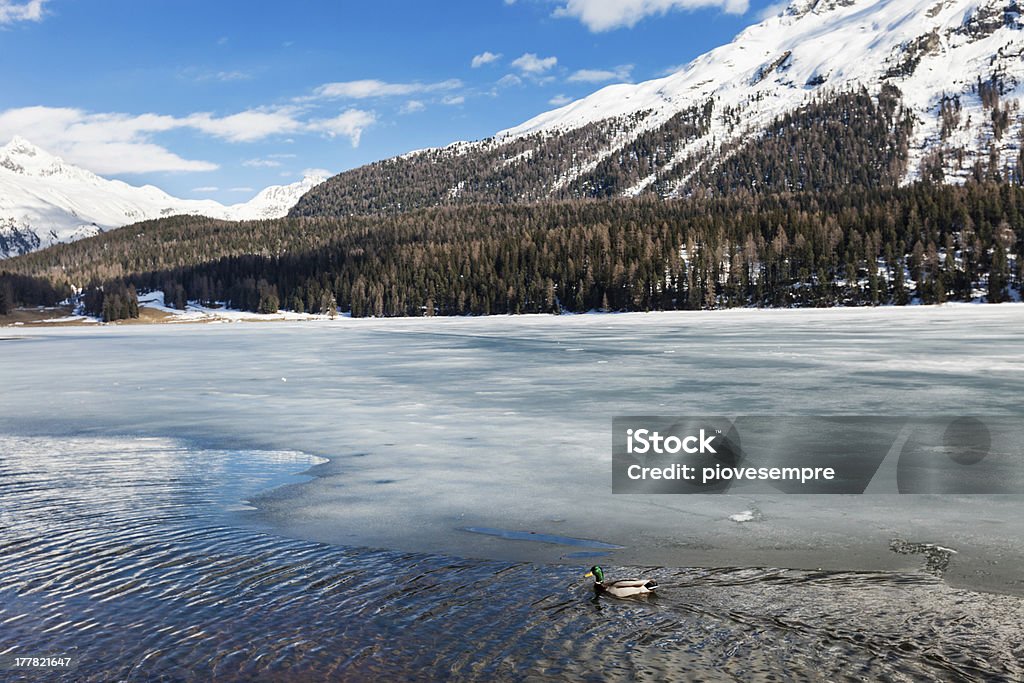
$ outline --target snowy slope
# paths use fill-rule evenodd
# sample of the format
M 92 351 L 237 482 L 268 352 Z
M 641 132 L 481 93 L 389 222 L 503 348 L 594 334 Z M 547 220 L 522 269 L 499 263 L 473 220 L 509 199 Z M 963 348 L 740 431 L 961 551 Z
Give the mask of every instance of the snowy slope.
M 325 181 L 328 177 L 320 175 L 308 175 L 298 182 L 281 186 L 270 186 L 260 191 L 257 195 L 247 202 L 224 207 L 225 213 L 220 216 L 231 220 L 250 220 L 267 219 L 284 217 L 301 196 L 314 187 Z
M 733 140 L 756 137 L 772 120 L 830 92 L 864 88 L 876 95 L 886 82 L 903 92 L 903 104 L 915 113 L 917 124 L 905 181 L 917 178 L 924 154 L 942 147 L 965 152 L 967 160 L 947 169 L 947 179 L 955 182 L 967 176 L 971 158 L 989 155 L 989 146 L 994 140 L 989 111 L 984 110 L 976 85 L 996 75 L 1003 84 L 1002 102 L 1012 111 L 1009 128 L 995 144 L 1001 162 L 1015 167 L 1021 127 L 1019 107 L 1024 77 L 1024 40 L 1018 4 L 1012 0 L 797 0 L 779 15 L 742 31 L 732 42 L 703 55 L 672 76 L 635 85 L 614 85 L 498 134 L 498 140 L 538 133 L 555 134 L 599 121 L 651 110 L 640 126 L 619 138 L 624 141 L 664 123 L 677 112 L 713 100 L 715 112 L 709 132 L 688 147 L 719 149 Z M 943 96 L 960 98 L 959 125 L 942 139 L 939 107 Z M 722 111 L 734 107 L 744 126 L 728 126 Z M 579 167 L 581 174 L 597 160 Z M 631 191 L 641 190 L 650 177 Z
M 497 203 L 653 194 L 668 197 L 729 191 L 735 188 L 801 190 L 846 163 L 831 179 L 857 177 L 872 187 L 911 182 L 925 175 L 936 182 L 961 183 L 972 176 L 984 179 L 1019 178 L 1024 82 L 1024 33 L 1016 0 L 797 0 L 778 15 L 742 31 L 732 42 L 706 53 L 668 77 L 637 84 L 617 84 L 477 142 L 460 141 L 442 148 L 420 150 L 339 174 L 304 196 L 290 212 L 297 216 L 390 212 L 461 203 Z M 790 157 L 780 143 L 754 162 L 769 133 L 779 139 L 786 116 L 800 125 L 789 130 Z M 822 153 L 821 135 L 845 129 L 852 133 Z M 853 99 L 858 107 L 850 116 L 884 117 L 866 124 L 843 119 Z M 807 127 L 828 119 L 812 134 Z M 848 167 L 860 163 L 860 173 Z
M 458 142 L 441 149 L 421 150 L 338 175 L 300 198 L 321 179 L 264 191 L 248 203 L 227 207 L 211 201 L 178 200 L 152 187 L 134 188 L 69 166 L 20 140 L 0 150 L 0 256 L 147 218 L 176 213 L 195 213 L 235 219 L 280 216 L 290 209 L 294 215 L 346 215 L 363 212 L 396 211 L 457 202 L 479 203 L 655 193 L 673 197 L 708 188 L 700 184 L 733 156 L 755 147 L 778 118 L 862 89 L 874 97 L 885 88 L 896 89 L 912 124 L 907 150 L 901 147 L 892 177 L 906 183 L 926 175 L 959 184 L 980 170 L 1017 173 L 1024 120 L 1019 103 L 1024 92 L 1024 28 L 1017 0 L 797 0 L 778 15 L 744 30 L 730 43 L 705 54 L 668 77 L 637 84 L 616 84 L 480 142 Z
M 0 150 L 0 259 L 60 242 L 72 241 L 131 223 L 176 214 L 194 214 L 233 220 L 272 218 L 284 216 L 301 195 L 325 179 L 321 177 L 308 177 L 292 185 L 267 187 L 248 202 L 227 206 L 212 200 L 188 200 L 176 198 L 151 185 L 136 187 L 117 180 L 107 180 L 88 171 L 66 163 L 22 138 L 16 137 Z

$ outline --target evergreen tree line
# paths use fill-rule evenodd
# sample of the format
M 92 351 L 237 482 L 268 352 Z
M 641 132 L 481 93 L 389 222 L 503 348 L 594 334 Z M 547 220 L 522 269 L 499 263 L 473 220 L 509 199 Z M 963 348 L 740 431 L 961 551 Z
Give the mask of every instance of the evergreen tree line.
M 115 281 L 142 291 L 163 289 L 168 304 L 184 308 L 185 301 L 222 302 L 244 310 L 268 312 L 281 308 L 316 313 L 350 312 L 353 316 L 441 315 L 721 308 L 735 306 L 818 306 L 899 304 L 971 299 L 982 293 L 990 301 L 1002 301 L 1020 289 L 1024 233 L 1024 188 L 1005 184 L 969 184 L 960 188 L 923 183 L 903 188 L 874 188 L 668 201 L 651 198 L 603 201 L 585 200 L 529 205 L 441 207 L 392 216 L 278 220 L 235 224 L 185 216 L 152 222 L 8 261 L 27 275 L 48 275 L 69 284 L 103 282 L 104 299 Z M 110 304 L 110 315 L 124 314 L 125 306 Z
M 136 288 L 130 284 L 126 285 L 123 281 L 112 281 L 100 286 L 93 286 L 84 291 L 81 297 L 84 311 L 89 314 L 100 318 L 105 322 L 127 319 L 139 318 L 139 303 Z
M 809 103 L 772 121 L 762 134 L 737 135 L 735 141 L 718 148 L 711 142 L 679 159 L 678 154 L 709 133 L 714 118 L 725 122 L 731 135 L 744 125 L 743 114 L 712 99 L 679 112 L 663 123 L 641 131 L 651 111 L 604 120 L 555 134 L 538 133 L 510 139 L 490 139 L 471 146 L 460 144 L 377 162 L 335 176 L 304 195 L 289 214 L 294 217 L 335 216 L 398 213 L 427 207 L 616 197 L 644 182 L 642 192 L 658 196 L 725 194 L 738 191 L 758 193 L 896 186 L 906 169 L 909 140 L 914 124 L 912 112 L 902 106 L 900 89 L 886 83 L 876 97 L 863 88 L 853 91 L 823 91 Z M 597 163 L 570 182 L 561 182 L 593 160 Z M 640 129 L 634 137 L 625 134 Z
M 397 213 L 433 206 L 486 203 L 494 204 L 545 200 L 551 198 L 551 183 L 611 143 L 616 135 L 646 118 L 651 113 L 647 111 L 623 117 L 610 118 L 555 135 L 537 133 L 508 140 L 491 138 L 479 142 L 471 148 L 462 143 L 376 162 L 336 175 L 304 195 L 290 212 L 291 217 L 344 216 L 355 214 Z
M 60 302 L 69 298 L 73 292 L 66 283 L 56 285 L 47 278 L 12 272 L 0 271 L 0 315 L 7 315 L 15 308 L 19 306 L 54 306 Z
M 875 99 L 865 90 L 824 94 L 804 106 L 775 120 L 755 142 L 744 140 L 727 146 L 715 155 L 724 159 L 718 164 L 701 166 L 696 172 L 684 165 L 677 166 L 660 178 L 655 188 L 664 195 L 683 177 L 687 192 L 723 195 L 735 192 L 769 193 L 807 190 L 826 191 L 851 187 L 874 188 L 895 187 L 906 169 L 910 137 L 914 126 L 913 113 L 900 105 L 901 92 L 887 83 Z
M 526 207 L 482 207 L 435 209 L 390 219 L 372 232 L 338 230 L 339 236 L 322 248 L 300 253 L 228 256 L 214 262 L 135 275 L 127 279 L 139 288 L 182 287 L 188 299 L 218 300 L 240 309 L 267 312 L 281 306 L 295 311 L 326 312 L 335 306 L 357 317 L 690 309 L 742 306 L 850 306 L 970 300 L 980 291 L 992 302 L 1005 300 L 1021 286 L 1024 192 L 1017 187 L 989 185 L 961 188 L 920 185 L 908 189 L 860 192 L 827 197 L 812 193 L 747 200 L 574 202 Z

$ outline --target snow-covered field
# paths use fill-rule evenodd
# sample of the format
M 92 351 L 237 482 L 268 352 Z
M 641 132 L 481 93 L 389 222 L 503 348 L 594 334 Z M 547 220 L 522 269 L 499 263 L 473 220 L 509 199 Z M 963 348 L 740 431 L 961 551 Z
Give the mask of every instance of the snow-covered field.
M 275 313 L 259 313 L 229 308 L 223 305 L 216 307 L 206 306 L 196 302 L 189 302 L 184 310 L 165 305 L 164 292 L 156 291 L 139 295 L 139 304 L 143 314 L 139 319 L 118 320 L 111 323 L 103 323 L 102 318 L 86 314 L 79 304 L 72 313 L 70 304 L 64 303 L 66 314 L 57 315 L 63 309 L 42 307 L 18 309 L 23 312 L 36 313 L 54 312 L 52 317 L 41 317 L 37 315 L 25 321 L 7 322 L 0 327 L 30 327 L 73 324 L 84 325 L 99 325 L 103 324 L 118 325 L 144 323 L 173 324 L 180 323 L 224 323 L 290 321 L 325 321 L 332 320 L 331 316 L 280 310 Z M 163 316 L 157 317 L 144 315 L 147 309 Z
M 162 290 L 139 295 L 139 305 L 170 315 L 164 322 L 171 323 L 210 322 L 226 323 L 231 322 L 287 320 L 296 321 L 329 320 L 330 316 L 280 310 L 276 313 L 264 314 L 222 307 L 214 308 L 202 305 L 196 302 L 189 302 L 184 311 L 166 305 Z
M 1024 559 L 1022 496 L 799 496 L 775 494 L 704 496 L 611 495 L 611 420 L 621 414 L 1021 416 L 1020 387 L 1024 385 L 1024 306 L 960 306 L 912 308 L 695 312 L 687 313 L 289 322 L 271 325 L 117 326 L 4 330 L 0 344 L 0 433 L 178 438 L 190 447 L 296 451 L 331 459 L 310 483 L 277 491 L 259 502 L 270 520 L 288 534 L 331 542 L 500 558 L 586 561 L 577 545 L 526 542 L 508 534 L 472 533 L 467 528 L 524 532 L 620 545 L 610 562 L 639 564 L 830 567 L 844 569 L 917 566 L 921 558 L 890 552 L 892 538 L 958 550 L 949 575 L 963 582 L 1021 591 L 1018 568 Z

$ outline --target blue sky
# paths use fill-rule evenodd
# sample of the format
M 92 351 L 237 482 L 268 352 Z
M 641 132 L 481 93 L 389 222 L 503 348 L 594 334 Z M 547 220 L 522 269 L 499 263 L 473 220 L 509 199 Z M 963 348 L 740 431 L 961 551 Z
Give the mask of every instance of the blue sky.
M 775 6 L 765 0 L 457 0 L 441 2 L 293 0 L 289 3 L 219 0 L 0 0 L 0 144 L 16 134 L 91 170 L 135 184 L 151 183 L 181 197 L 209 197 L 230 203 L 243 201 L 266 185 L 295 182 L 308 168 L 336 172 L 414 149 L 485 137 L 613 82 L 648 80 L 725 42 Z

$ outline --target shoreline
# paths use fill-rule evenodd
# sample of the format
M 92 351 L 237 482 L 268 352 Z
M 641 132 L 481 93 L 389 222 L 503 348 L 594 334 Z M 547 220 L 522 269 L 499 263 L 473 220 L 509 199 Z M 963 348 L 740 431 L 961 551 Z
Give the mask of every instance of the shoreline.
M 404 322 L 429 320 L 440 321 L 473 320 L 551 320 L 596 317 L 619 318 L 625 316 L 683 316 L 738 315 L 747 312 L 774 314 L 809 312 L 836 314 L 871 311 L 905 311 L 910 316 L 920 311 L 1001 309 L 1018 308 L 1024 312 L 1024 301 L 1011 301 L 992 304 L 977 302 L 947 302 L 940 304 L 889 305 L 881 306 L 838 306 L 822 308 L 739 307 L 701 310 L 609 311 L 551 314 L 541 313 L 446 316 L 409 316 L 353 318 L 348 314 L 339 314 L 332 318 L 327 315 L 300 313 L 284 310 L 269 314 L 233 309 L 206 307 L 192 304 L 184 311 L 140 301 L 140 318 L 107 322 L 85 315 L 75 315 L 70 305 L 50 307 L 22 307 L 0 317 L 0 328 L 45 328 L 159 325 L 288 322 L 328 322 L 351 321 L 375 322 L 386 321 Z

